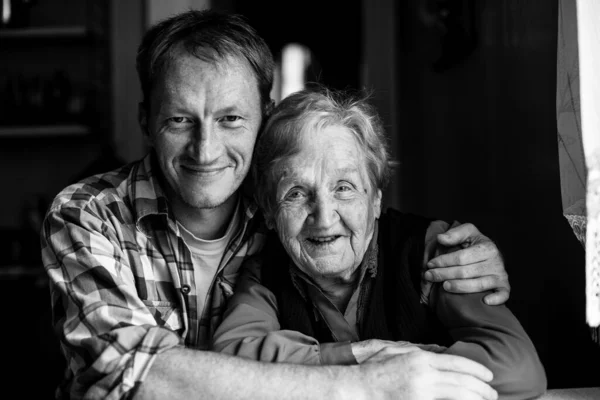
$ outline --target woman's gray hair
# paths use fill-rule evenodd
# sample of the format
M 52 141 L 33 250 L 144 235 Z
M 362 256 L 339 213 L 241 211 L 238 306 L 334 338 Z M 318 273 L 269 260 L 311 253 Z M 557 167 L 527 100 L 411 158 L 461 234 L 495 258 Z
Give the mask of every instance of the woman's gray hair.
M 278 165 L 284 160 L 298 153 L 305 136 L 302 134 L 308 130 L 320 130 L 329 126 L 343 126 L 353 134 L 359 146 L 363 149 L 367 165 L 368 176 L 372 189 L 385 189 L 391 176 L 391 164 L 387 141 L 381 119 L 373 106 L 369 104 L 367 95 L 358 96 L 347 91 L 340 91 L 317 87 L 296 92 L 283 99 L 274 109 L 267 121 L 255 147 L 252 174 L 255 185 L 255 199 L 269 220 L 275 211 L 275 199 L 276 187 L 279 176 Z

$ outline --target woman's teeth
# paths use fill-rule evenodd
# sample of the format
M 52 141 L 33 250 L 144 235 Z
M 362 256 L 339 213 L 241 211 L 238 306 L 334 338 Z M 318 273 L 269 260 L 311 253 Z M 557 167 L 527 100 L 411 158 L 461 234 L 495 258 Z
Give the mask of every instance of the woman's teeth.
M 312 242 L 319 243 L 325 243 L 330 242 L 335 240 L 340 236 L 330 236 L 326 237 L 319 237 L 309 238 L 308 240 Z

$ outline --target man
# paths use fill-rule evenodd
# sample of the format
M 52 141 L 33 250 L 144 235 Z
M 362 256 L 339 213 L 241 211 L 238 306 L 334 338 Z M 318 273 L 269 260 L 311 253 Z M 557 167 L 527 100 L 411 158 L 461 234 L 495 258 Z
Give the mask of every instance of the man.
M 324 366 L 314 367 L 263 364 L 204 351 L 220 320 L 226 299 L 232 294 L 241 261 L 261 250 L 264 237 L 263 219 L 241 188 L 251 162 L 254 143 L 264 119 L 272 106 L 273 58 L 265 42 L 241 18 L 207 12 L 190 11 L 170 18 L 151 28 L 144 37 L 137 56 L 137 67 L 144 97 L 139 110 L 140 125 L 152 148 L 148 157 L 112 172 L 91 177 L 65 189 L 56 197 L 47 214 L 42 231 L 42 257 L 51 282 L 53 318 L 68 364 L 66 378 L 57 395 L 69 398 L 182 398 L 204 396 L 211 398 L 309 398 L 392 394 L 415 389 L 403 368 L 430 368 L 432 379 L 448 378 L 449 374 L 490 379 L 487 369 L 468 360 L 430 353 L 383 359 L 380 363 L 343 367 Z M 499 289 L 490 299 L 492 305 L 507 301 L 509 289 L 508 279 L 495 245 L 468 223 L 441 236 L 439 243 L 450 246 L 470 242 L 471 247 L 431 260 L 433 268 L 431 280 L 478 278 L 474 280 L 445 282 L 449 291 L 458 283 L 464 292 Z M 386 347 L 375 343 L 370 351 L 376 353 Z M 441 231 L 436 224 L 429 233 Z

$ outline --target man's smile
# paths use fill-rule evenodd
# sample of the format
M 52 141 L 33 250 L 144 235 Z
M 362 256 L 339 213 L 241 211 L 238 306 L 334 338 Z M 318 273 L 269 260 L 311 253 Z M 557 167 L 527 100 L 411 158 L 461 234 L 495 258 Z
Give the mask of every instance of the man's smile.
M 223 166 L 212 165 L 208 166 L 198 165 L 186 165 L 180 165 L 180 167 L 185 173 L 190 174 L 201 177 L 212 177 L 217 176 L 226 171 L 226 170 L 231 167 L 227 165 Z

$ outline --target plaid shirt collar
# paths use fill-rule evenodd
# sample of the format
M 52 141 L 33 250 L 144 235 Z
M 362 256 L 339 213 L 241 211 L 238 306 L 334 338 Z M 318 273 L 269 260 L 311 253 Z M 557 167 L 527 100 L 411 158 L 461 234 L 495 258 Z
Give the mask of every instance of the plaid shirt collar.
M 156 237 L 156 244 L 172 265 L 173 276 L 175 287 L 180 288 L 187 285 L 194 293 L 196 287 L 191 256 L 181 236 L 165 190 L 161 184 L 162 179 L 156 155 L 151 151 L 144 159 L 132 168 L 127 184 L 127 188 L 133 220 L 136 221 L 136 229 L 148 237 Z M 182 303 L 184 329 L 181 333 L 185 340 L 186 345 L 199 348 L 206 345 L 206 340 L 211 337 L 214 330 L 220 321 L 226 297 L 232 295 L 235 282 L 226 278 L 231 274 L 236 275 L 240 264 L 248 252 L 253 253 L 260 249 L 262 241 L 255 234 L 262 232 L 262 221 L 256 203 L 241 189 L 240 209 L 242 213 L 241 229 L 232 239 L 226 249 L 204 310 L 197 310 L 193 296 L 189 296 Z M 158 238 L 163 236 L 167 241 Z

